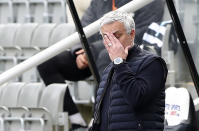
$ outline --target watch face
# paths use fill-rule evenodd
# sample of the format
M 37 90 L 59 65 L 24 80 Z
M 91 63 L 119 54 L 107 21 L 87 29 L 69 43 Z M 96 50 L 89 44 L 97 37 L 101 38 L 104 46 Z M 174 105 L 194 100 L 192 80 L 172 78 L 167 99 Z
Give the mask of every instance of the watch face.
M 123 61 L 123 59 L 119 57 L 115 59 L 114 60 L 114 64 L 121 64 Z

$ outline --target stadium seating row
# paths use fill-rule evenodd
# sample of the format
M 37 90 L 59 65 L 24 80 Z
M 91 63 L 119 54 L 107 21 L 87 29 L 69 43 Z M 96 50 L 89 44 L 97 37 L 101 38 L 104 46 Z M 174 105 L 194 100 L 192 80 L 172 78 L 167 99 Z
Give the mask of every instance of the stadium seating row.
M 65 92 L 67 85 L 65 84 L 56 84 L 48 85 L 50 86 L 44 88 L 44 86 L 40 83 L 32 83 L 28 84 L 22 83 L 8 83 L 10 84 L 2 85 L 0 88 L 0 130 L 3 131 L 26 131 L 24 130 L 33 131 L 52 131 L 53 129 L 54 128 L 58 130 L 60 126 L 64 126 L 66 131 L 68 130 L 68 124 L 67 113 L 63 113 L 63 101 Z
M 31 47 L 36 49 L 41 48 L 45 48 L 57 42 L 62 39 L 71 34 L 75 31 L 75 29 L 73 25 L 68 23 L 62 24 L 42 24 L 32 23 L 28 23 L 26 24 L 1 24 L 0 27 L 0 45 L 2 50 L 5 48 L 12 48 L 14 47 L 19 50 L 22 48 L 31 48 Z
M 11 23 L 13 24 L 1 24 L 0 27 L 0 53 L 1 71 L 6 70 L 26 59 L 43 49 L 59 41 L 73 33 L 75 29 L 73 25 L 68 23 L 60 24 L 39 24 L 35 23 L 19 24 L 15 24 Z M 38 82 L 38 76 L 35 70 L 34 68 L 34 71 L 33 71 L 27 75 L 25 75 L 30 77 L 22 77 L 17 79 L 17 81 L 30 82 Z
M 1 0 L 0 3 L 0 23 L 25 23 L 29 22 L 44 23 L 63 23 L 67 22 L 66 4 L 66 0 Z

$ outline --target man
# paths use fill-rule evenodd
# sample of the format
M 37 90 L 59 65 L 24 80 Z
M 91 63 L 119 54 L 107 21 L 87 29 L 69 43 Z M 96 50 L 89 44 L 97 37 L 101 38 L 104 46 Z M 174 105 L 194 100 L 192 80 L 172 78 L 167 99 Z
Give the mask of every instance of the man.
M 122 130 L 131 131 L 159 131 L 163 130 L 164 126 L 164 119 L 165 97 L 165 84 L 167 73 L 167 69 L 164 60 L 159 57 L 155 55 L 140 49 L 137 45 L 134 44 L 135 32 L 135 26 L 133 18 L 129 14 L 117 11 L 108 14 L 104 16 L 101 22 L 101 26 L 100 30 L 103 38 L 104 44 L 111 60 L 112 61 L 104 71 L 99 87 L 97 94 L 94 117 L 94 122 L 99 124 L 99 128 L 96 130 L 105 131 L 124 131 Z
M 163 14 L 164 10 L 164 4 L 163 0 L 153 0 L 155 1 L 146 6 L 138 10 L 134 13 L 134 17 L 136 25 L 136 32 L 135 42 L 140 45 L 142 42 L 143 35 L 146 31 L 147 30 L 149 25 L 153 22 L 160 22 L 162 19 Z M 86 11 L 81 21 L 82 25 L 86 26 L 91 23 L 102 17 L 103 15 L 112 10 L 114 10 L 126 4 L 133 0 L 92 0 L 90 5 L 88 9 Z M 103 44 L 101 44 L 102 42 L 101 36 L 97 33 L 88 39 L 88 41 L 90 45 L 94 56 L 96 60 L 97 65 L 100 75 L 101 75 L 105 67 L 110 63 L 110 59 L 106 56 L 108 56 L 106 51 L 104 48 Z M 83 52 L 82 47 L 81 49 L 81 44 L 79 44 L 72 48 L 72 51 L 71 51 L 74 56 L 76 56 L 76 61 L 78 69 L 83 70 L 88 68 L 88 64 L 86 56 Z M 103 59 L 103 63 L 102 61 L 101 59 Z
M 85 54 L 81 47 L 80 43 L 79 45 L 75 46 L 71 51 L 66 51 L 58 55 L 42 64 L 38 66 L 38 70 L 45 84 L 48 85 L 52 83 L 65 83 L 65 80 L 69 80 L 74 81 L 82 80 L 92 75 L 88 67 L 88 62 Z M 164 4 L 163 0 L 156 0 L 148 5 L 142 8 L 135 12 L 134 17 L 135 21 L 137 24 L 136 32 L 136 37 L 135 41 L 140 44 L 141 44 L 142 37 L 148 26 L 152 22 L 157 22 L 161 21 L 163 14 Z M 132 0 L 92 0 L 90 5 L 83 17 L 81 21 L 82 25 L 86 26 L 90 24 L 100 18 L 106 13 L 110 11 L 120 7 L 126 4 Z M 101 36 L 100 38 L 99 33 L 95 34 L 95 35 L 88 39 L 90 46 L 93 47 L 91 51 L 94 52 L 93 54 L 96 60 L 99 72 L 101 74 L 106 66 L 111 62 L 104 47 L 102 43 Z M 69 90 L 67 89 L 64 100 L 64 111 L 67 111 L 69 114 L 69 118 L 73 126 L 74 125 L 81 125 L 85 126 L 85 123 L 82 118 L 70 95 Z

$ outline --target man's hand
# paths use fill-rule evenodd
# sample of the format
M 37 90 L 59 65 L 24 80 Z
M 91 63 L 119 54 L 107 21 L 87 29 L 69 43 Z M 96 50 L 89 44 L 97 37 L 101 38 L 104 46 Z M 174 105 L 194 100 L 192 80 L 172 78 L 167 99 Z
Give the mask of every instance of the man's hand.
M 132 46 L 128 46 L 124 49 L 123 45 L 122 45 L 118 39 L 111 33 L 106 33 L 106 35 L 104 35 L 104 44 L 109 54 L 111 60 L 113 61 L 115 58 L 120 57 L 123 59 L 126 59 L 128 55 L 128 49 Z
M 83 49 L 80 50 L 75 53 L 77 55 L 76 60 L 76 62 L 78 69 L 86 69 L 84 68 L 88 67 L 88 61 L 86 55 L 87 54 L 85 54 Z

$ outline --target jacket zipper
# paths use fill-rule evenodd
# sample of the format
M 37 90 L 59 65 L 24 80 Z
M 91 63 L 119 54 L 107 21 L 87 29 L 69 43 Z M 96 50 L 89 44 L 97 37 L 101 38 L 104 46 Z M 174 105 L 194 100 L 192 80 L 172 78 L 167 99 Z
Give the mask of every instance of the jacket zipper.
M 110 122 L 109 117 L 110 119 L 110 107 L 109 105 L 108 109 L 108 118 L 107 131 L 109 131 L 109 126 Z M 111 87 L 110 92 L 109 104 L 110 105 L 111 105 L 112 95 L 112 90 L 111 92 L 112 89 Z M 112 78 L 114 81 L 114 71 L 113 74 Z M 112 80 L 109 86 L 111 86 L 111 85 L 113 81 Z
M 109 131 L 110 118 L 109 120 L 110 116 L 110 106 L 109 106 L 108 111 L 108 120 L 107 127 L 107 131 Z M 111 104 L 112 103 L 110 103 L 112 98 L 111 97 L 111 90 L 110 92 L 109 105 Z
M 98 125 L 100 120 L 98 119 L 99 117 L 99 113 L 100 115 L 99 110 L 99 109 L 103 99 L 101 98 L 97 107 L 96 111 L 94 115 L 94 123 L 98 123 Z M 109 73 L 107 78 L 107 82 L 104 89 L 108 87 L 106 86 L 109 86 L 110 81 L 110 77 L 112 73 L 111 73 L 113 69 L 111 69 Z M 108 67 L 107 65 L 106 69 Z M 105 92 L 104 91 L 104 93 L 105 93 Z
M 103 72 L 110 66 L 112 65 L 110 64 L 107 66 L 106 66 L 104 70 L 103 71 Z M 113 67 L 112 66 L 112 68 L 113 68 Z

